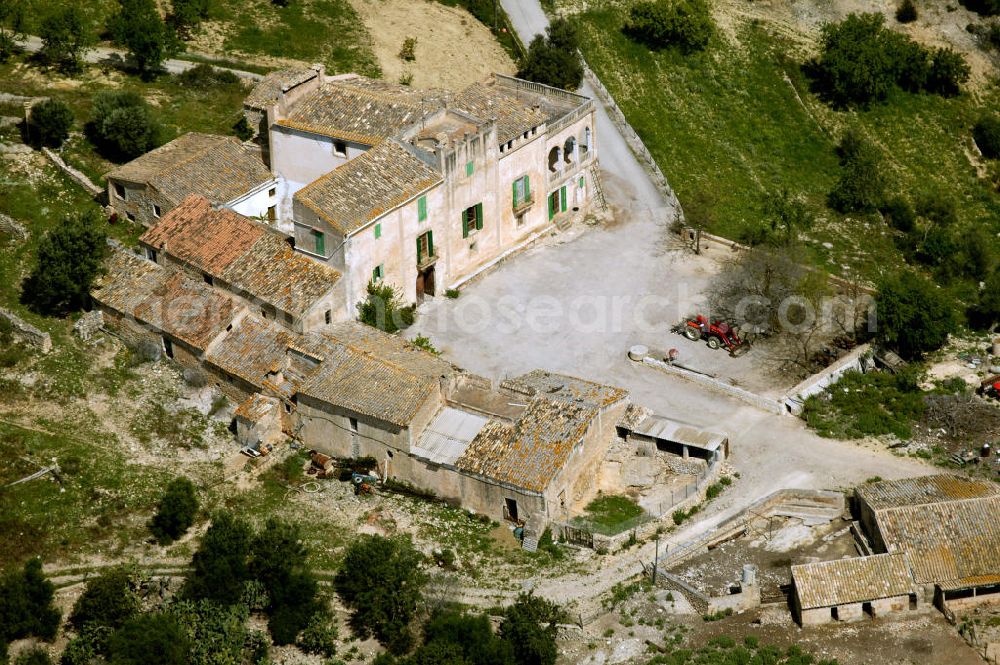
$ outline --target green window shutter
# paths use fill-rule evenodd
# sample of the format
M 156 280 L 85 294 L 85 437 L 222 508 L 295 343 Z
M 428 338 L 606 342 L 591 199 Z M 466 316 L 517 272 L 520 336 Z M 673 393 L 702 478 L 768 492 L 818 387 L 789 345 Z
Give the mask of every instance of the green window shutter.
M 377 240 L 381 237 L 381 224 L 377 222 L 374 228 L 374 236 Z
M 473 161 L 469 161 L 466 165 L 466 175 L 468 176 L 472 176 L 474 171 L 474 165 Z
M 482 203 L 478 203 L 475 207 L 476 207 L 476 229 L 478 230 L 483 228 L 483 210 Z
M 518 203 L 517 187 L 518 181 L 515 180 L 512 184 L 512 203 L 513 207 L 516 207 Z
M 579 186 L 580 188 L 584 188 L 585 184 L 585 180 L 583 176 L 582 175 L 579 179 Z
M 553 197 L 553 195 L 549 195 L 547 198 L 548 204 L 548 217 L 550 221 L 553 218 L 555 213 L 555 207 Z
M 432 231 L 427 231 L 428 245 L 428 250 L 429 256 L 434 256 L 434 252 L 433 239 Z
M 567 209 L 567 195 L 566 186 L 560 187 L 560 207 L 562 212 L 565 212 Z
M 462 226 L 463 238 L 467 238 L 469 234 L 469 226 L 468 221 L 467 210 L 463 210 L 462 215 Z
M 321 255 L 325 256 L 325 236 L 323 232 L 313 230 L 315 253 Z
M 418 221 L 422 222 L 426 220 L 427 216 L 427 205 L 426 196 L 421 196 L 418 200 Z
M 526 201 L 530 200 L 530 187 L 529 176 L 525 175 L 523 181 L 524 179 L 524 188 L 523 186 L 524 192 L 523 191 L 524 200 Z
M 417 253 L 417 261 L 418 265 L 421 262 L 422 258 L 421 243 L 421 239 L 419 235 L 416 239 Z

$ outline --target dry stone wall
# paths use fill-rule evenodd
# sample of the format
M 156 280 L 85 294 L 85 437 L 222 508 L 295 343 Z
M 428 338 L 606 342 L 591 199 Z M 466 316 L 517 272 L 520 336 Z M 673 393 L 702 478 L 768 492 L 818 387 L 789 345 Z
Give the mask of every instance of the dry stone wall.
M 49 334 L 28 323 L 13 313 L 3 308 L 0 308 L 0 319 L 4 320 L 10 323 L 13 328 L 14 335 L 39 349 L 44 353 L 48 353 L 52 347 L 51 338 Z

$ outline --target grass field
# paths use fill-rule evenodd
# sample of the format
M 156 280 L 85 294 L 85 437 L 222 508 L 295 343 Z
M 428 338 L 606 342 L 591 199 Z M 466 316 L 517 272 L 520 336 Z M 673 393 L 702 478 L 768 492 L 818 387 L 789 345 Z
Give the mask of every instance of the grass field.
M 577 15 L 585 58 L 615 98 L 677 192 L 682 204 L 697 190 L 709 190 L 717 196 L 717 221 L 712 231 L 736 239 L 745 228 L 763 222 L 761 203 L 765 193 L 785 189 L 804 198 L 819 217 L 807 240 L 817 262 L 836 272 L 872 277 L 885 267 L 902 261 L 884 224 L 872 219 L 847 219 L 825 208 L 825 200 L 840 171 L 834 148 L 843 128 L 854 122 L 883 149 L 896 191 L 913 197 L 930 189 L 946 191 L 955 197 L 964 223 L 989 224 L 992 231 L 1000 230 L 1000 199 L 979 180 L 967 156 L 970 127 L 981 110 L 996 107 L 1000 99 L 996 86 L 954 99 L 901 93 L 867 111 L 836 112 L 815 98 L 800 68 L 800 48 L 756 23 L 744 23 L 733 43 L 717 35 L 706 52 L 685 56 L 672 51 L 654 53 L 628 39 L 620 30 L 625 16 L 617 9 L 596 9 Z

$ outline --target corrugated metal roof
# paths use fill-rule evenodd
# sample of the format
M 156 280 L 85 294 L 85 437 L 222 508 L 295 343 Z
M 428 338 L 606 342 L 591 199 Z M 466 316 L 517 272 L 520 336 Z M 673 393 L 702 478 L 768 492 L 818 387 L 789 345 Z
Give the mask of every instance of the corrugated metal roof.
M 906 554 L 892 553 L 791 566 L 791 571 L 796 593 L 802 609 L 820 608 L 906 595 L 914 591 L 914 583 L 907 563 Z
M 411 448 L 411 454 L 437 464 L 452 465 L 463 455 L 470 442 L 474 439 L 488 422 L 486 417 L 445 406 L 422 433 L 416 445 Z
M 631 430 L 637 434 L 653 438 L 677 443 L 710 451 L 718 450 L 726 440 L 726 435 L 701 429 L 660 416 L 649 415 Z

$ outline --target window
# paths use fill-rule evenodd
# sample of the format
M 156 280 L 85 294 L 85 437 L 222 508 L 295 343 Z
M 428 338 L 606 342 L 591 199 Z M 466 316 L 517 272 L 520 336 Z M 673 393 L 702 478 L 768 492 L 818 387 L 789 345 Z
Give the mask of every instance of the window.
M 591 129 L 588 127 L 584 129 L 581 140 L 580 147 L 581 153 L 585 155 L 589 151 L 590 147 L 591 139 Z
M 213 285 L 213 278 L 210 274 L 206 273 L 203 273 L 203 279 L 205 283 L 209 285 Z
M 146 248 L 146 255 L 149 260 L 153 262 L 157 261 L 157 251 L 151 248 Z
M 311 233 L 314 243 L 314 252 L 325 257 L 325 234 L 321 231 L 312 228 Z
M 537 133 L 537 126 L 531 129 L 531 134 L 534 135 Z
M 576 156 L 576 141 L 574 137 L 570 136 L 566 140 L 563 147 L 564 161 L 568 164 L 573 162 Z
M 380 264 L 373 269 L 372 277 L 373 281 L 378 282 L 384 279 L 384 265 Z
M 261 308 L 260 313 L 262 318 L 266 320 L 268 318 L 267 313 L 267 311 L 263 308 Z
M 284 313 L 284 319 L 287 324 L 292 324 L 293 322 L 293 318 L 292 314 L 288 313 Z
M 345 142 L 341 141 L 334 141 L 334 153 L 339 156 L 346 157 L 347 155 L 347 147 Z
M 473 161 L 469 161 L 466 165 L 465 172 L 466 170 L 466 176 L 472 176 L 474 171 L 474 165 Z
M 427 218 L 427 205 L 426 196 L 422 196 L 417 200 L 418 216 L 418 221 L 421 222 L 425 221 Z
M 578 181 L 578 187 L 581 188 L 581 189 L 585 187 L 585 180 L 584 176 L 580 176 L 580 177 Z
M 276 206 L 268 206 L 267 214 L 267 218 L 270 223 L 275 223 L 277 218 L 276 211 Z
M 129 221 L 133 222 L 137 221 L 134 214 L 130 212 L 126 212 L 126 217 Z
M 351 432 L 358 433 L 358 419 L 351 417 L 349 419 L 349 427 Z
M 428 230 L 426 233 L 422 234 L 417 237 L 417 264 L 420 265 L 424 260 L 434 256 L 434 250 L 432 232 Z
M 523 135 L 524 140 L 529 138 L 530 131 L 525 131 Z
M 561 148 L 557 146 L 551 149 L 548 156 L 548 167 L 551 172 L 556 172 L 562 169 L 561 160 Z
M 512 149 L 513 145 L 513 141 L 512 140 L 507 142 L 507 148 L 508 150 Z
M 292 405 L 285 401 L 284 405 L 284 409 L 286 413 L 291 413 L 291 406 Z
M 113 183 L 113 189 L 116 196 L 124 200 L 126 199 L 126 190 L 124 186 L 118 183 Z
M 172 359 L 174 357 L 172 343 L 167 337 L 163 336 L 160 338 L 162 339 L 163 349 L 166 356 L 167 357 Z
M 464 210 L 462 214 L 462 222 L 463 238 L 467 238 L 473 232 L 483 229 L 483 224 L 482 203 L 479 203 Z
M 276 188 L 272 188 L 268 190 L 268 196 L 271 197 L 275 197 L 276 195 Z
M 500 144 L 500 152 L 501 154 L 504 153 L 506 147 L 505 144 Z
M 332 323 L 332 314 L 331 310 L 326 310 L 324 316 L 324 320 L 326 322 L 324 323 L 328 325 Z
M 154 217 L 159 218 L 161 215 L 161 210 L 160 206 L 154 204 L 153 206 L 152 204 L 152 210 Z
M 513 181 L 513 207 L 517 208 L 521 205 L 530 201 L 531 199 L 529 177 L 526 175 Z
M 376 223 L 374 227 L 374 235 L 375 239 L 379 239 L 381 236 L 381 225 L 380 223 Z

